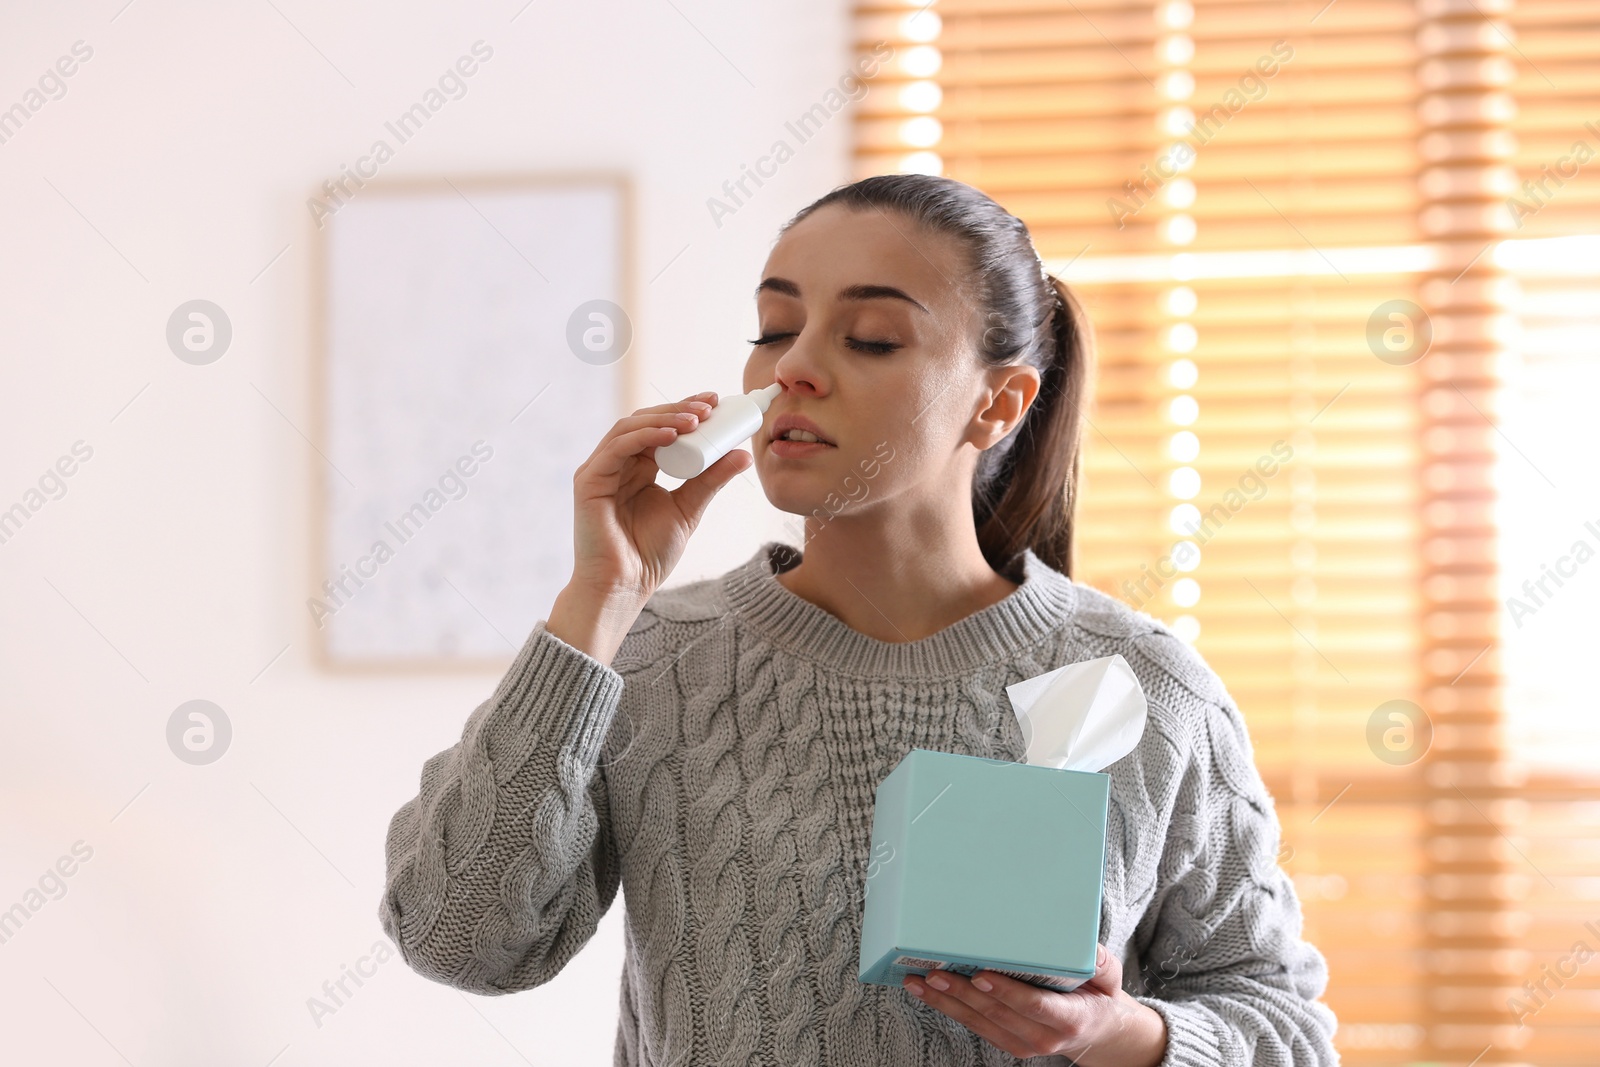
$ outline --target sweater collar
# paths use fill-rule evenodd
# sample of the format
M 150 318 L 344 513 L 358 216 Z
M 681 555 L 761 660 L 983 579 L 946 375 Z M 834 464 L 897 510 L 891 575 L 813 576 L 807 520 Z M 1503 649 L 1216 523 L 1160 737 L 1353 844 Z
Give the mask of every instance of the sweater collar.
M 833 615 L 785 588 L 775 576 L 800 562 L 802 550 L 781 542 L 767 541 L 746 562 L 723 575 L 722 583 L 729 607 L 741 621 L 787 651 L 838 671 L 875 678 L 924 679 L 956 675 L 1009 659 L 1059 629 L 1077 603 L 1074 581 L 1045 564 L 1031 549 L 1025 549 L 1010 576 L 1021 584 L 1002 600 L 969 615 L 933 634 L 912 642 L 885 642 L 858 632 Z

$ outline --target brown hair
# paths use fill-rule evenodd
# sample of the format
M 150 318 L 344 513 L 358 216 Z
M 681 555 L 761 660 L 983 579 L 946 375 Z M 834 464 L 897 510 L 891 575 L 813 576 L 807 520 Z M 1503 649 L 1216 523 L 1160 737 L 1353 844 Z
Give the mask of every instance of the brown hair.
M 981 454 L 972 489 L 973 516 L 980 546 L 991 568 L 1005 573 L 1024 548 L 1031 548 L 1044 563 L 1070 576 L 1072 568 L 1073 523 L 1080 469 L 1082 407 L 1086 403 L 1094 339 L 1086 313 L 1066 284 L 1045 272 L 1025 224 L 980 190 L 952 179 L 918 173 L 873 176 L 835 189 L 797 213 L 783 228 L 787 229 L 823 206 L 837 202 L 856 210 L 892 210 L 927 230 L 955 236 L 967 250 L 972 273 L 963 289 L 974 294 L 986 326 L 978 347 L 983 361 L 992 367 L 1028 363 L 1041 371 L 1040 390 L 1023 418 L 1007 437 Z

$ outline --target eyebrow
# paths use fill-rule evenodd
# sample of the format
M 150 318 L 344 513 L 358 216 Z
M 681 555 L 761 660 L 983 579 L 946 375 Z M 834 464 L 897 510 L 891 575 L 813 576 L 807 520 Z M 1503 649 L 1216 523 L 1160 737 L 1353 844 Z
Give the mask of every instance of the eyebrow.
M 909 303 L 926 313 L 925 307 L 902 290 L 892 286 L 872 284 L 858 284 L 845 287 L 839 291 L 838 298 L 844 300 L 866 300 L 887 298 L 901 300 Z M 784 278 L 770 277 L 763 280 L 756 288 L 755 292 L 758 296 L 763 290 L 769 290 L 798 298 L 801 294 L 799 286 Z

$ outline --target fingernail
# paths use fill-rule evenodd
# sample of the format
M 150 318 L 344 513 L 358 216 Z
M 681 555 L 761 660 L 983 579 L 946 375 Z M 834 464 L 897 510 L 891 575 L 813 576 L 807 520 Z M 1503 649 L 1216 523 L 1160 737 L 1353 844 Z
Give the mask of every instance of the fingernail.
M 992 983 L 988 979 L 981 977 L 973 978 L 973 985 L 980 990 L 986 992 L 992 991 L 993 987 Z
M 907 985 L 908 990 L 914 995 L 920 998 L 924 996 L 924 992 L 920 983 L 913 979 Z
M 949 988 L 949 983 L 947 979 L 940 975 L 934 974 L 927 977 L 927 983 L 936 989 L 943 990 Z

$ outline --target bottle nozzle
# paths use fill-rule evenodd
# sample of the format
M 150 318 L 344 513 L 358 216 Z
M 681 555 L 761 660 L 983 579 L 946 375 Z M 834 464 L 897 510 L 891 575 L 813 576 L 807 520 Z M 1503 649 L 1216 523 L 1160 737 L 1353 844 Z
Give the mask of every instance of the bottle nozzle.
M 756 390 L 748 394 L 762 412 L 767 411 L 771 403 L 782 391 L 782 383 L 776 382 L 770 386 L 763 389 Z

